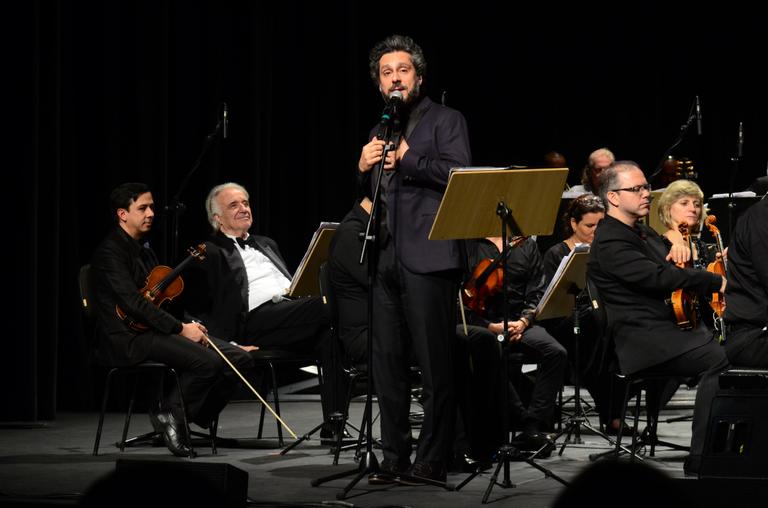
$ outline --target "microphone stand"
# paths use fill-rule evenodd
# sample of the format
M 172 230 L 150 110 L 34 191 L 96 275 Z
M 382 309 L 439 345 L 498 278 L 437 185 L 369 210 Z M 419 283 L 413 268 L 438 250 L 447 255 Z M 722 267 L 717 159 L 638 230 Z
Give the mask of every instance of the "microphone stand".
M 743 123 L 739 122 L 739 130 L 736 155 L 731 157 L 732 169 L 729 181 L 729 201 L 727 206 L 728 212 L 728 228 L 729 242 L 733 229 L 733 211 L 735 207 L 734 192 L 735 180 L 738 173 L 739 173 L 741 162 L 743 155 Z
M 648 181 L 652 182 L 655 177 L 660 173 L 663 168 L 664 163 L 673 150 L 681 143 L 690 127 L 697 119 L 696 110 L 696 103 L 695 100 L 691 107 L 688 118 L 684 124 L 680 128 L 678 136 L 671 146 L 669 146 L 662 156 L 654 172 L 648 177 Z
M 381 161 L 375 167 L 371 169 L 376 177 L 371 208 L 361 251 L 360 263 L 365 262 L 366 253 L 368 254 L 367 275 L 368 288 L 367 299 L 367 363 L 366 396 L 364 413 L 365 429 L 366 437 L 365 442 L 366 448 L 357 468 L 316 479 L 311 481 L 311 486 L 318 486 L 326 482 L 354 475 L 353 479 L 336 497 L 340 500 L 346 499 L 349 492 L 365 476 L 382 472 L 377 459 L 373 451 L 372 412 L 373 386 L 373 354 L 372 350 L 373 338 L 373 293 L 377 270 L 377 266 L 380 247 L 380 202 L 381 184 L 384 173 L 384 167 L 388 154 L 395 149 L 391 140 L 395 138 L 397 121 L 391 119 L 381 126 L 376 138 L 385 140 Z
M 165 211 L 171 213 L 171 250 L 169 259 L 173 260 L 177 259 L 179 239 L 179 217 L 186 209 L 186 205 L 180 201 L 180 197 L 186 188 L 192 176 L 196 172 L 205 156 L 208 152 L 214 141 L 222 130 L 225 121 L 220 116 L 213 131 L 207 135 L 204 141 L 202 149 L 193 165 L 182 180 L 177 191 L 170 200 L 169 204 L 164 207 Z M 224 105 L 224 110 L 226 115 L 226 105 Z

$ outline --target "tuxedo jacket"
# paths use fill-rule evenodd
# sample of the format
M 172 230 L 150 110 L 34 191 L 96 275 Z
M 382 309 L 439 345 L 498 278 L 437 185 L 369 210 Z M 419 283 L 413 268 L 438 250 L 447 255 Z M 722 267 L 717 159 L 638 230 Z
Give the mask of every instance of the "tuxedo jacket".
M 667 249 L 661 237 L 652 229 L 642 224 L 633 228 L 610 216 L 606 216 L 598 225 L 590 253 L 588 276 L 597 288 L 607 314 L 608 335 L 613 340 L 622 373 L 629 374 L 660 364 L 707 343 L 712 335 L 701 326 L 693 330 L 683 331 L 677 327 L 669 300 L 673 291 L 680 288 L 700 293 L 717 291 L 721 284 L 721 277 L 703 270 L 683 269 L 665 260 Z
M 410 117 L 420 119 L 406 139 L 409 149 L 398 165 L 387 190 L 387 226 L 393 238 L 397 256 L 401 263 L 412 272 L 423 273 L 459 268 L 461 259 L 458 241 L 429 240 L 428 237 L 446 187 L 451 168 L 468 166 L 472 162 L 466 120 L 458 111 L 435 103 L 425 97 L 414 105 Z M 364 194 L 371 198 L 375 181 L 372 177 L 373 170 L 360 174 Z M 374 127 L 367 140 L 372 139 L 376 132 Z
M 205 324 L 210 334 L 228 341 L 241 339 L 248 312 L 249 295 L 247 274 L 244 263 L 234 241 L 222 233 L 218 231 L 206 241 L 205 260 L 201 263 L 196 263 L 194 269 L 190 270 L 189 296 L 186 302 L 186 309 Z M 252 235 L 255 240 L 255 248 L 263 254 L 290 280 L 292 276 L 288 269 L 275 241 L 265 236 Z
M 146 285 L 147 276 L 158 263 L 156 256 L 149 247 L 142 245 L 132 238 L 121 227 L 116 227 L 99 245 L 92 256 L 88 283 L 90 296 L 89 301 L 94 320 L 97 358 L 104 364 L 116 366 L 135 364 L 145 360 L 153 341 L 162 339 L 162 335 L 181 333 L 182 322 L 169 313 L 157 307 L 140 294 L 139 290 Z M 134 332 L 116 315 L 116 304 L 134 320 L 149 326 L 150 331 L 143 333 Z

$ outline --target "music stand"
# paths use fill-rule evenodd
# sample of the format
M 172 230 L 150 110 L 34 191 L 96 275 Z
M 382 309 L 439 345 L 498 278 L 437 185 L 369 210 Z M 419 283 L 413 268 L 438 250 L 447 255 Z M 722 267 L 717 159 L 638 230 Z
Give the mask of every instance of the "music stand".
M 306 252 L 299 265 L 292 279 L 291 284 L 288 290 L 288 295 L 293 297 L 320 296 L 319 276 L 320 266 L 327 261 L 331 241 L 335 232 L 339 225 L 337 222 L 321 222 L 318 228 L 313 235 Z
M 502 259 L 507 260 L 507 249 L 508 229 L 512 235 L 551 235 L 561 194 L 568 172 L 568 168 L 527 169 L 517 170 L 481 169 L 467 168 L 452 171 L 446 190 L 429 236 L 430 240 L 469 239 L 497 236 L 500 222 L 502 242 Z M 482 503 L 486 503 L 494 485 L 504 488 L 516 487 L 509 478 L 511 461 L 523 461 L 565 485 L 569 484 L 552 472 L 535 463 L 533 459 L 542 449 L 528 457 L 511 445 L 509 433 L 509 399 L 507 331 L 497 337 L 502 346 L 502 371 L 499 380 L 504 398 L 503 418 L 504 442 L 496 454 L 497 465 L 482 499 Z M 506 284 L 502 284 L 502 310 L 504 318 L 504 330 L 508 330 Z M 479 468 L 456 487 L 457 491 L 483 471 Z M 503 465 L 504 477 L 500 484 L 497 480 Z M 502 265 L 507 278 L 507 262 Z
M 581 431 L 581 425 L 607 440 L 610 444 L 615 445 L 613 440 L 590 424 L 582 405 L 580 391 L 580 363 L 579 349 L 581 337 L 581 333 L 578 304 L 578 295 L 586 285 L 586 266 L 589 255 L 589 249 L 578 247 L 562 260 L 558 269 L 542 297 L 536 310 L 536 318 L 540 320 L 565 317 L 572 313 L 574 342 L 573 353 L 574 359 L 572 376 L 574 384 L 574 411 L 564 429 L 554 437 L 555 441 L 565 433 L 566 437 L 559 451 L 560 456 L 563 452 L 568 443 L 582 444 Z
M 321 265 L 327 261 L 331 241 L 340 223 L 335 222 L 321 222 L 311 239 L 307 249 L 292 279 L 290 287 L 287 293 L 292 297 L 320 296 L 319 275 Z M 313 434 L 321 430 L 327 422 L 335 432 L 343 432 L 345 420 L 342 413 L 335 411 L 328 415 L 330 421 L 326 422 L 325 419 L 309 431 L 281 450 L 279 454 L 284 455 L 304 441 L 309 440 Z M 336 392 L 335 387 L 332 391 L 334 409 L 336 406 Z M 331 375 L 336 376 L 336 366 L 333 364 Z

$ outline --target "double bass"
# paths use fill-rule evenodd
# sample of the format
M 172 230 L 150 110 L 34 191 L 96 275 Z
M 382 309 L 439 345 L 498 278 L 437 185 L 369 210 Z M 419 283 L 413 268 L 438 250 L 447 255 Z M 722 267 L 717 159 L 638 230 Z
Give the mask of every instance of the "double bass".
M 674 318 L 677 325 L 681 330 L 689 330 L 695 328 L 698 322 L 697 310 L 698 306 L 698 296 L 694 293 L 685 290 L 681 288 L 674 291 L 671 296 L 671 302 L 674 314 Z M 689 248 L 693 252 L 688 226 L 685 222 L 678 226 L 678 229 Z M 681 268 L 690 268 L 693 262 L 689 261 L 675 264 Z

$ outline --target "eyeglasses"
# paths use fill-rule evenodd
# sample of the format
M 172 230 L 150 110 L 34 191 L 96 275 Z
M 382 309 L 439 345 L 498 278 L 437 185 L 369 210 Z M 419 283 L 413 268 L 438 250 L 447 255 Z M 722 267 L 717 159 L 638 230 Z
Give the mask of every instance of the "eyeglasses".
M 624 191 L 633 193 L 638 194 L 644 190 L 649 192 L 653 189 L 650 183 L 645 183 L 647 184 L 633 186 L 633 187 L 613 189 L 610 191 L 615 192 Z

